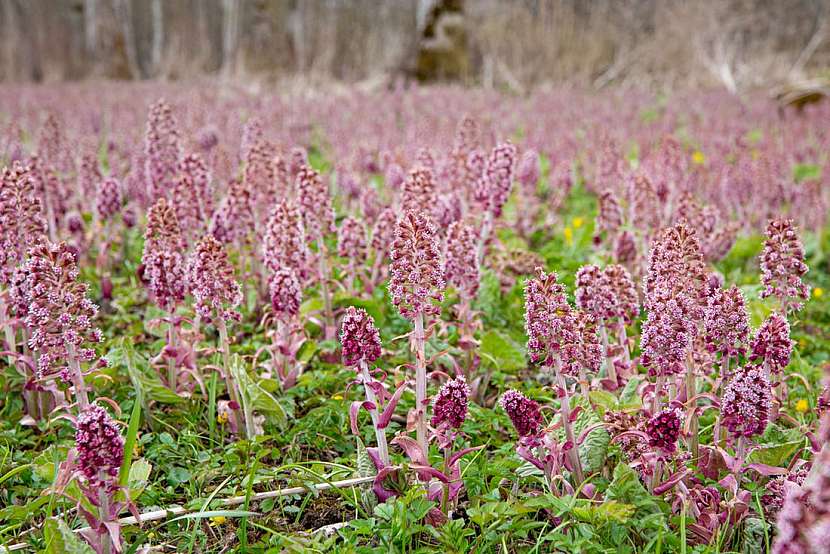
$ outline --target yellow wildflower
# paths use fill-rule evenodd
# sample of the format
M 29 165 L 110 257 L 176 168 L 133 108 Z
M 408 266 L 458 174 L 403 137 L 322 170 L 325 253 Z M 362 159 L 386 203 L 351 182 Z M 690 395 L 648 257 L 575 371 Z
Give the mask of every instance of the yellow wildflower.
M 343 399 L 343 395 L 339 393 L 332 395 L 332 399 L 337 400 L 341 400 Z
M 221 412 L 223 413 L 219 413 L 217 417 L 217 421 L 219 424 L 223 424 L 227 423 L 228 419 L 228 414 L 225 412 Z
M 583 225 L 584 221 L 585 220 L 581 217 L 575 217 L 573 220 L 573 227 L 574 229 L 578 229 Z
M 209 518 L 210 520 L 210 525 L 213 526 L 218 526 L 223 524 L 226 523 L 227 519 L 225 516 L 214 516 Z
M 705 163 L 706 159 L 704 153 L 699 150 L 695 150 L 692 155 L 692 159 L 693 163 L 698 165 L 702 165 Z
M 795 408 L 797 412 L 804 414 L 805 413 L 809 410 L 809 404 L 807 400 L 805 399 L 799 399 L 796 404 Z
M 564 234 L 565 240 L 568 245 L 572 245 L 573 243 L 573 232 L 572 228 L 569 226 L 564 229 Z
M 815 298 L 821 298 L 823 295 L 824 290 L 820 287 L 815 287 L 812 292 L 812 293 Z

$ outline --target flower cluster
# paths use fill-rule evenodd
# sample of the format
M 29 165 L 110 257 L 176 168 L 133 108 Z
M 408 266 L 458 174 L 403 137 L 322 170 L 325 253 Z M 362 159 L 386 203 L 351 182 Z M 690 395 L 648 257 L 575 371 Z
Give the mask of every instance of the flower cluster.
M 359 265 L 365 261 L 367 255 L 366 238 L 366 230 L 364 225 L 359 221 L 352 217 L 347 217 L 342 222 L 338 232 L 338 255 L 349 260 L 350 264 Z
M 96 197 L 96 210 L 101 220 L 106 221 L 110 219 L 120 211 L 123 203 L 120 182 L 113 178 L 108 178 L 101 181 L 98 187 Z
M 340 337 L 342 348 L 342 357 L 344 365 L 357 368 L 362 362 L 371 363 L 381 356 L 381 342 L 379 332 L 375 326 L 373 318 L 363 309 L 350 306 L 347 310 L 342 322 Z
M 517 148 L 507 141 L 494 147 L 486 161 L 483 173 L 475 185 L 475 198 L 479 202 L 496 217 L 500 216 L 503 207 L 509 197 L 512 185 L 517 155 Z
M 650 310 L 663 298 L 665 292 L 686 294 L 693 302 L 694 311 L 692 315 L 695 321 L 702 319 L 707 300 L 707 269 L 695 230 L 682 223 L 666 229 L 653 243 L 651 248 L 647 273 L 644 283 L 646 307 Z M 668 290 L 656 293 L 658 286 Z
M 144 279 L 151 295 L 160 308 L 171 311 L 184 300 L 186 291 L 184 251 L 186 247 L 175 212 L 165 198 L 161 198 L 149 209 L 142 260 Z
M 717 288 L 710 296 L 704 319 L 705 338 L 707 349 L 711 352 L 716 352 L 725 357 L 734 357 L 745 354 L 750 331 L 748 314 L 743 294 L 737 286 L 733 286 L 727 289 Z
M 299 203 L 305 228 L 310 238 L 316 239 L 334 230 L 334 211 L 331 204 L 331 199 L 328 188 L 317 171 L 307 165 L 303 165 L 297 173 L 296 179 Z
M 775 312 L 767 317 L 758 330 L 751 342 L 751 361 L 763 361 L 772 373 L 778 373 L 789 364 L 794 343 L 790 337 L 790 328 L 788 320 L 782 314 Z
M 175 179 L 171 201 L 182 228 L 190 233 L 201 231 L 205 221 L 208 221 L 213 211 L 213 201 L 211 191 L 209 187 L 210 177 L 207 167 L 202 157 L 197 154 L 188 154 L 181 159 L 178 166 L 178 173 Z
M 70 370 L 67 365 L 70 359 L 85 362 L 93 361 L 96 356 L 94 349 L 88 347 L 88 343 L 100 343 L 103 339 L 103 334 L 92 322 L 99 308 L 87 298 L 88 285 L 78 281 L 79 273 L 76 260 L 76 253 L 64 243 L 52 244 L 44 242 L 30 249 L 20 274 L 22 281 L 15 289 L 18 303 L 26 303 L 24 323 L 31 333 L 28 346 L 39 354 L 37 369 L 39 377 L 58 373 L 63 380 L 70 381 Z
M 111 418 L 105 409 L 95 404 L 90 404 L 81 412 L 76 421 L 75 444 L 78 454 L 78 465 L 80 470 L 89 482 L 97 486 L 103 485 L 111 491 L 116 485 L 116 481 L 124 456 L 124 440 L 117 425 Z
M 798 236 L 792 220 L 782 219 L 771 220 L 766 229 L 766 240 L 760 258 L 760 266 L 762 273 L 762 283 L 766 289 L 760 294 L 762 298 L 776 296 L 795 310 L 801 309 L 802 305 L 798 300 L 806 300 L 809 295 L 809 288 L 801 279 L 803 275 L 807 273 L 808 268 L 804 261 L 804 248 Z
M 188 264 L 187 270 L 188 282 L 191 288 L 191 292 L 196 302 L 196 311 L 204 320 L 212 321 L 216 318 L 227 320 L 239 320 L 240 316 L 234 309 L 242 302 L 243 297 L 241 287 L 234 279 L 234 270 L 222 245 L 211 235 L 207 235 L 198 242 Z
M 678 407 L 667 407 L 651 417 L 645 424 L 645 432 L 649 439 L 649 446 L 671 453 L 675 451 L 677 441 L 679 437 L 683 418 L 683 413 Z
M 469 387 L 463 377 L 457 377 L 457 378 L 447 381 L 441 388 L 433 401 L 433 416 L 431 420 L 431 425 L 436 428 L 441 427 L 447 427 L 456 429 L 460 428 L 466 417 L 468 409 L 469 397 L 471 392 Z
M 306 277 L 308 272 L 308 254 L 301 214 L 295 203 L 287 199 L 277 201 L 270 214 L 266 227 L 263 243 L 262 257 L 266 266 L 270 271 L 275 272 L 286 267 L 292 269 L 301 279 Z
M 722 422 L 733 435 L 741 437 L 750 437 L 762 434 L 768 424 L 772 398 L 772 391 L 770 383 L 763 370 L 756 366 L 746 366 L 737 370 L 724 389 L 721 399 L 721 414 Z
M 538 154 L 535 150 L 531 149 L 524 152 L 518 165 L 516 173 L 516 177 L 518 181 L 527 192 L 533 194 L 540 178 L 540 163 Z
M 602 365 L 603 355 L 603 349 L 598 332 L 595 318 L 590 314 L 580 311 L 573 311 L 573 318 L 575 323 L 573 335 L 576 341 L 562 346 L 563 372 L 577 377 L 582 369 L 591 373 L 597 373 Z
M 300 307 L 302 299 L 302 290 L 295 272 L 290 268 L 284 268 L 275 272 L 271 277 L 269 281 L 269 291 L 272 308 L 277 317 L 284 321 L 291 320 L 299 314 Z
M 471 226 L 461 221 L 451 223 L 447 232 L 444 272 L 444 277 L 447 283 L 455 287 L 463 297 L 469 299 L 474 298 L 478 289 L 480 276 L 478 262 L 476 254 L 476 234 Z
M 528 339 L 527 347 L 532 361 L 548 366 L 552 364 L 555 356 L 564 346 L 578 343 L 577 326 L 572 308 L 568 303 L 563 285 L 557 282 L 556 272 L 546 273 L 540 268 L 536 268 L 537 277 L 527 281 L 525 285 L 525 328 Z
M 397 217 L 393 208 L 385 208 L 380 213 L 372 229 L 371 238 L 371 248 L 375 256 L 385 256 L 390 244 L 393 240 L 397 221 Z
M 661 285 L 651 290 L 651 306 L 643 326 L 640 340 L 641 350 L 641 363 L 648 368 L 650 376 L 682 374 L 685 370 L 685 362 L 696 333 L 696 303 L 683 292 L 675 293 L 666 285 Z
M 608 189 L 601 193 L 598 198 L 599 208 L 596 220 L 595 228 L 597 235 L 596 242 L 599 242 L 599 234 L 604 232 L 613 237 L 617 234 L 623 224 L 623 211 L 617 196 L 613 190 Z
M 389 289 L 393 304 L 405 318 L 412 320 L 419 314 L 428 315 L 438 315 L 441 308 L 434 303 L 443 300 L 444 281 L 441 266 L 441 257 L 434 224 L 423 213 L 409 211 L 398 221 L 391 249 L 391 255 Z
M 778 534 L 772 548 L 772 554 L 817 554 L 827 552 L 827 548 L 830 543 L 830 499 L 827 494 L 830 489 L 830 447 L 825 443 L 823 448 L 814 461 L 814 467 L 802 486 L 789 482 L 785 483 L 785 497 L 777 521 Z
M 409 172 L 403 184 L 402 211 L 411 211 L 422 212 L 430 215 L 435 209 L 437 201 L 436 188 L 432 170 L 424 167 L 416 167 Z
M 43 216 L 41 201 L 37 196 L 29 170 L 16 161 L 11 168 L 4 168 L 0 180 L 0 283 L 9 284 L 17 267 L 23 260 L 27 249 L 46 236 L 46 222 Z
M 543 419 L 537 402 L 529 399 L 520 392 L 513 389 L 510 389 L 501 396 L 499 403 L 507 414 L 520 437 L 532 437 L 538 435 L 541 430 Z
M 92 197 L 95 193 L 97 188 L 102 180 L 102 176 L 99 168 L 97 152 L 90 152 L 82 155 L 80 164 L 78 168 L 78 190 L 87 198 Z
M 146 166 L 145 173 L 147 181 L 146 186 L 150 196 L 151 200 L 155 201 L 161 197 L 167 197 L 170 190 L 173 186 L 181 153 L 180 140 L 178 126 L 170 106 L 162 99 L 150 106 L 145 137 L 144 152 L 146 156 Z

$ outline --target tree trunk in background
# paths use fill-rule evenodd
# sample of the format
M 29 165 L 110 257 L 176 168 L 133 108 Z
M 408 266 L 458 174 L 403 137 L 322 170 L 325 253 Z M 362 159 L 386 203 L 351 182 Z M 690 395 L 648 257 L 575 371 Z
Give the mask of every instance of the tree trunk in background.
M 143 75 L 139 65 L 138 54 L 135 39 L 135 35 L 130 0 L 113 0 L 113 10 L 118 20 L 121 31 L 129 72 L 133 79 L 141 79 Z
M 238 55 L 240 8 L 239 0 L 222 0 L 223 17 L 222 24 L 222 47 L 221 70 L 223 74 L 227 76 L 235 74 Z
M 161 65 L 164 41 L 164 12 L 161 0 L 152 0 L 151 12 L 152 16 L 152 35 L 151 58 L 151 73 L 158 76 L 161 69 Z
M 83 8 L 84 22 L 84 43 L 87 56 L 90 56 L 94 61 L 97 45 L 97 0 L 85 0 Z
M 464 16 L 464 0 L 420 0 L 418 6 L 418 22 L 419 40 L 415 76 L 422 81 L 451 80 L 466 80 L 469 76 L 469 68 L 470 64 L 466 24 Z
M 36 82 L 43 80 L 44 74 L 41 56 L 41 50 L 38 38 L 38 26 L 34 24 L 39 14 L 31 14 L 33 6 L 23 0 L 11 0 L 10 12 L 17 37 L 17 46 L 22 52 L 20 62 L 25 72 L 26 78 Z

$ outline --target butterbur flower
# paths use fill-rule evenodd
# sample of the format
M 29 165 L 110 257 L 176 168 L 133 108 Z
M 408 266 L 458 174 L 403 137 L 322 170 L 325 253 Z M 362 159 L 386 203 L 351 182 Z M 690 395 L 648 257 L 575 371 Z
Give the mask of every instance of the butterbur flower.
M 150 106 L 145 137 L 144 153 L 146 157 L 145 175 L 147 180 L 146 188 L 153 202 L 161 197 L 167 197 L 173 186 L 181 151 L 180 140 L 177 123 L 170 107 L 163 99 Z
M 681 374 L 685 371 L 685 362 L 696 333 L 696 303 L 684 293 L 673 294 L 668 285 L 662 284 L 652 290 L 652 304 L 642 328 L 641 341 L 641 363 L 648 368 L 650 376 L 665 376 Z
M 360 265 L 365 261 L 367 253 L 366 242 L 366 231 L 364 225 L 356 219 L 351 217 L 346 217 L 342 222 L 338 232 L 338 255 L 349 260 L 349 264 Z
M 233 178 L 229 182 L 227 195 L 224 199 L 220 208 L 221 215 L 218 213 L 214 215 L 222 218 L 222 223 L 226 231 L 226 242 L 234 241 L 240 245 L 250 242 L 256 226 L 256 219 L 254 207 L 254 197 L 248 184 L 242 179 Z
M 813 462 L 814 466 L 809 475 L 801 486 L 790 482 L 785 483 L 785 496 L 777 521 L 777 535 L 772 550 L 772 554 L 818 554 L 827 552 L 830 541 L 830 500 L 827 493 L 830 488 L 830 450 L 826 444 Z
M 308 154 L 305 148 L 297 146 L 292 148 L 289 154 L 289 170 L 292 178 L 296 178 L 303 170 L 303 169 L 308 167 Z
M 17 267 L 23 260 L 27 250 L 40 240 L 45 239 L 46 227 L 41 201 L 36 194 L 33 181 L 28 168 L 16 161 L 11 168 L 5 167 L 0 178 L 0 283 L 8 285 L 12 278 Z
M 785 309 L 789 307 L 798 310 L 803 306 L 798 300 L 806 300 L 809 296 L 809 288 L 801 279 L 803 275 L 807 273 L 808 268 L 804 261 L 804 249 L 792 221 L 784 219 L 776 219 L 769 222 L 766 231 L 767 238 L 760 259 L 760 266 L 762 274 L 762 283 L 766 289 L 760 294 L 762 298 L 773 296 L 779 297 Z
M 410 171 L 403 184 L 402 210 L 405 212 L 410 211 L 420 212 L 430 214 L 435 210 L 437 201 L 436 190 L 433 173 L 430 169 L 423 167 L 418 167 Z
M 300 284 L 294 271 L 289 268 L 284 268 L 275 272 L 271 277 L 269 281 L 269 290 L 272 308 L 277 317 L 284 321 L 289 321 L 298 315 L 302 299 L 302 292 Z
M 444 269 L 444 277 L 447 283 L 455 287 L 461 295 L 468 299 L 474 298 L 479 286 L 480 272 L 476 252 L 476 234 L 472 227 L 461 221 L 455 221 L 449 227 L 447 233 L 447 240 Z
M 361 363 L 371 363 L 381 356 L 381 342 L 379 332 L 375 326 L 373 318 L 363 309 L 350 306 L 347 310 L 341 325 L 340 341 L 342 346 L 342 357 L 344 365 L 357 368 Z
M 503 394 L 499 402 L 507 414 L 520 437 L 527 437 L 536 436 L 540 433 L 543 422 L 543 419 L 537 402 L 529 399 L 520 392 L 513 389 L 510 389 Z
M 447 194 L 443 194 L 438 197 L 433 212 L 438 224 L 442 229 L 447 227 L 451 224 L 461 219 L 463 214 L 463 206 L 461 197 L 457 193 L 453 192 Z
M 456 429 L 460 428 L 466 417 L 468 409 L 469 397 L 471 392 L 469 387 L 463 377 L 457 377 L 457 378 L 447 381 L 441 388 L 433 401 L 433 416 L 431 420 L 431 425 L 436 428 L 441 427 L 448 427 Z
M 270 271 L 275 272 L 285 267 L 291 268 L 299 278 L 306 278 L 308 271 L 308 253 L 301 214 L 295 203 L 287 199 L 277 201 L 270 214 L 266 227 L 263 243 L 262 257 L 266 266 Z
M 65 382 L 72 378 L 68 364 L 72 360 L 91 363 L 96 357 L 95 351 L 88 346 L 103 341 L 103 333 L 92 324 L 99 308 L 88 299 L 88 285 L 78 281 L 79 273 L 76 260 L 76 252 L 64 243 L 56 244 L 42 243 L 29 250 L 27 260 L 21 269 L 14 293 L 15 304 L 26 304 L 24 322 L 30 332 L 29 347 L 38 353 L 37 375 L 43 377 L 58 373 Z
M 566 345 L 578 343 L 575 317 L 566 297 L 564 286 L 557 282 L 556 272 L 547 273 L 537 267 L 537 277 L 527 281 L 525 285 L 525 327 L 528 338 L 527 348 L 532 362 L 539 362 L 547 366 L 551 365 L 556 354 Z
M 83 194 L 86 199 L 96 194 L 96 189 L 102 181 L 102 178 L 98 164 L 97 153 L 86 153 L 81 158 L 81 162 L 79 167 L 77 180 L 78 184 L 78 190 Z
M 184 300 L 186 290 L 185 277 L 185 262 L 183 253 L 186 247 L 176 215 L 172 207 L 164 198 L 160 198 L 151 208 L 148 214 L 144 248 L 142 256 L 143 276 L 151 295 L 160 308 L 171 311 Z
M 617 236 L 617 238 L 614 244 L 614 250 L 613 254 L 614 260 L 621 264 L 629 264 L 635 261 L 638 256 L 636 242 L 633 234 L 631 231 L 625 230 Z
M 671 453 L 675 451 L 681 428 L 683 417 L 682 411 L 676 407 L 667 407 L 662 410 L 650 418 L 645 425 L 645 432 L 649 439 L 649 446 Z
M 692 302 L 693 311 L 691 315 L 695 321 L 702 319 L 707 300 L 707 277 L 706 266 L 699 241 L 694 230 L 684 224 L 679 224 L 664 230 L 652 244 L 647 273 L 644 283 L 644 289 L 646 300 L 646 307 L 650 310 L 667 292 L 672 294 L 679 293 L 685 294 Z M 655 292 L 658 287 L 663 288 L 660 293 Z
M 390 163 L 385 172 L 384 179 L 385 183 L 391 190 L 395 190 L 399 189 L 406 179 L 406 175 L 402 167 L 395 163 Z
M 234 277 L 234 270 L 222 245 L 211 235 L 207 235 L 198 242 L 189 261 L 187 273 L 192 295 L 196 301 L 196 312 L 204 319 L 210 321 L 217 317 L 224 320 L 239 320 L 241 315 L 233 309 L 240 305 L 243 297 L 241 287 Z
M 519 182 L 527 192 L 534 193 L 540 177 L 539 155 L 535 150 L 531 149 L 524 152 L 518 166 L 516 177 Z
M 503 207 L 509 197 L 513 181 L 517 151 L 516 147 L 509 142 L 495 146 L 487 159 L 482 176 L 476 184 L 475 189 L 475 198 L 496 217 L 500 216 Z
M 767 426 L 771 407 L 772 393 L 770 382 L 761 368 L 754 366 L 746 366 L 735 372 L 732 378 L 724 389 L 721 400 L 721 418 L 723 423 L 732 434 L 738 437 L 750 437 L 762 434 Z
M 436 229 L 432 223 L 424 214 L 416 212 L 407 212 L 397 224 L 391 250 L 389 290 L 393 302 L 403 317 L 413 321 L 418 314 L 429 315 L 438 315 L 441 307 L 435 304 L 443 300 L 443 290 L 445 285 L 442 273 L 440 252 L 436 236 Z
M 794 343 L 790 337 L 790 327 L 786 317 L 774 311 L 762 324 L 751 341 L 751 353 L 750 357 L 752 361 L 763 361 L 772 373 L 778 373 L 789 364 Z
M 599 238 L 599 233 L 605 232 L 611 237 L 616 236 L 623 223 L 623 215 L 622 208 L 616 195 L 611 189 L 603 191 L 599 196 L 599 208 L 596 220 L 595 230 L 597 234 L 597 238 Z
M 300 169 L 296 177 L 299 205 L 301 210 L 305 228 L 310 238 L 317 239 L 334 230 L 334 211 L 331 204 L 331 199 L 328 188 L 323 181 L 319 173 L 311 167 L 304 165 Z
M 705 337 L 707 348 L 710 352 L 717 352 L 723 356 L 735 357 L 745 353 L 749 334 L 749 318 L 743 294 L 735 285 L 727 289 L 717 288 L 710 296 L 704 319 Z
M 96 209 L 101 220 L 106 221 L 110 219 L 120 211 L 122 206 L 121 184 L 115 179 L 111 177 L 100 182 L 98 186 L 96 198 Z
M 603 349 L 597 329 L 596 321 L 593 316 L 581 311 L 573 311 L 573 318 L 574 322 L 573 335 L 575 342 L 562 346 L 563 372 L 575 376 L 579 376 L 581 371 L 592 373 L 598 372 L 602 364 Z
M 392 208 L 385 208 L 380 213 L 372 229 L 371 238 L 371 247 L 375 256 L 384 256 L 393 240 L 397 222 L 397 218 L 395 212 Z
M 97 486 L 102 485 L 111 490 L 116 487 L 118 474 L 123 461 L 125 441 L 117 425 L 111 418 L 105 409 L 95 404 L 90 404 L 81 412 L 76 421 L 75 444 L 78 454 L 78 465 L 80 470 L 89 482 Z
M 628 324 L 634 321 L 639 314 L 639 298 L 636 286 L 628 270 L 621 265 L 611 264 L 604 269 L 601 282 L 607 291 L 607 298 L 611 299 L 611 303 L 605 306 L 605 318 L 616 318 Z
M 609 295 L 610 291 L 604 286 L 603 279 L 603 274 L 601 270 L 597 265 L 589 264 L 580 267 L 577 272 L 575 278 L 576 289 L 575 292 L 575 304 L 580 309 L 595 316 L 596 318 L 601 319 L 606 316 L 606 308 L 611 302 Z
M 214 208 L 213 203 L 212 192 L 209 187 L 210 181 L 210 175 L 203 159 L 197 154 L 189 154 L 181 159 L 178 165 L 178 173 L 175 179 L 171 201 L 182 228 L 190 233 L 200 231 L 205 222 L 210 219 Z

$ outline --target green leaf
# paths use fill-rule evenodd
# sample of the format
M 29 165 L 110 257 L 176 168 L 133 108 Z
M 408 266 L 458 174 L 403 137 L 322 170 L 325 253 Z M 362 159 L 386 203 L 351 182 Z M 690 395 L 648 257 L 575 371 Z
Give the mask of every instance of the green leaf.
M 46 554 L 94 554 L 94 550 L 71 530 L 63 520 L 58 518 L 49 518 L 45 520 L 43 527 L 43 535 L 46 546 L 43 552 Z
M 173 466 L 175 467 L 171 468 L 167 475 L 167 479 L 168 483 L 174 486 L 187 482 L 191 477 L 190 471 L 183 467 Z
M 588 435 L 579 447 L 579 456 L 586 474 L 593 473 L 601 469 L 605 461 L 610 440 L 610 434 L 602 427 L 595 427 Z M 588 404 L 586 400 L 580 397 L 573 398 L 574 408 L 578 406 L 583 407 L 573 425 L 576 437 L 591 426 L 601 423 L 599 416 Z
M 804 444 L 804 440 L 800 440 L 777 444 L 766 444 L 758 445 L 749 455 L 747 460 L 751 463 L 761 463 L 777 467 L 785 466 L 792 455 Z
M 385 325 L 386 318 L 384 312 L 384 305 L 379 300 L 363 298 L 345 295 L 341 293 L 337 293 L 334 297 L 333 303 L 335 308 L 343 308 L 351 306 L 365 309 L 368 314 L 374 319 L 376 327 L 381 328 Z
M 140 401 L 146 404 L 147 399 L 170 405 L 182 403 L 185 399 L 164 385 L 158 375 L 149 369 L 146 360 L 134 350 L 131 342 L 126 339 L 122 339 L 120 348 L 114 349 L 108 357 L 109 363 L 115 367 L 123 364 L 126 368 Z
M 310 340 L 306 340 L 300 347 L 296 355 L 297 361 L 304 363 L 308 363 L 316 352 L 318 348 L 316 341 Z
M 277 425 L 284 425 L 287 420 L 287 412 L 277 399 L 252 379 L 242 363 L 239 357 L 235 356 L 231 364 L 231 371 L 243 397 L 243 402 L 248 402 L 252 410 L 266 413 L 274 420 Z
M 138 498 L 147 486 L 152 469 L 152 464 L 143 458 L 139 458 L 132 463 L 130 468 L 128 481 L 126 484 L 129 490 L 130 498 L 134 500 Z
M 593 390 L 589 392 L 589 397 L 592 404 L 595 405 L 598 410 L 600 416 L 604 416 L 607 411 L 616 411 L 618 408 L 618 403 L 616 397 L 608 391 L 600 390 Z
M 654 496 L 648 493 L 641 483 L 638 475 L 626 462 L 622 461 L 616 467 L 613 474 L 613 479 L 606 491 L 606 500 L 616 500 L 622 503 L 635 505 L 638 518 L 654 514 L 660 514 L 662 511 Z
M 796 183 L 799 183 L 808 180 L 820 180 L 822 173 L 822 167 L 816 164 L 808 164 L 800 163 L 793 166 L 793 178 Z
M 141 400 L 137 398 L 133 406 L 124 445 L 124 457 L 119 472 L 119 485 L 124 488 L 129 480 L 132 469 L 132 459 L 134 452 L 141 416 Z
M 628 381 L 620 394 L 619 403 L 619 410 L 628 410 L 642 407 L 642 399 L 638 392 L 638 388 L 642 381 L 640 378 L 633 377 Z
M 599 504 L 587 503 L 573 508 L 572 512 L 574 516 L 583 521 L 588 523 L 597 524 L 618 523 L 623 524 L 627 522 L 630 517 L 634 515 L 636 511 L 636 507 L 630 504 L 624 504 L 615 500 L 611 500 Z
M 482 363 L 487 366 L 507 372 L 514 372 L 526 367 L 525 354 L 524 349 L 517 344 L 508 336 L 498 331 L 492 330 L 484 334 L 481 340 L 479 352 L 482 357 Z

